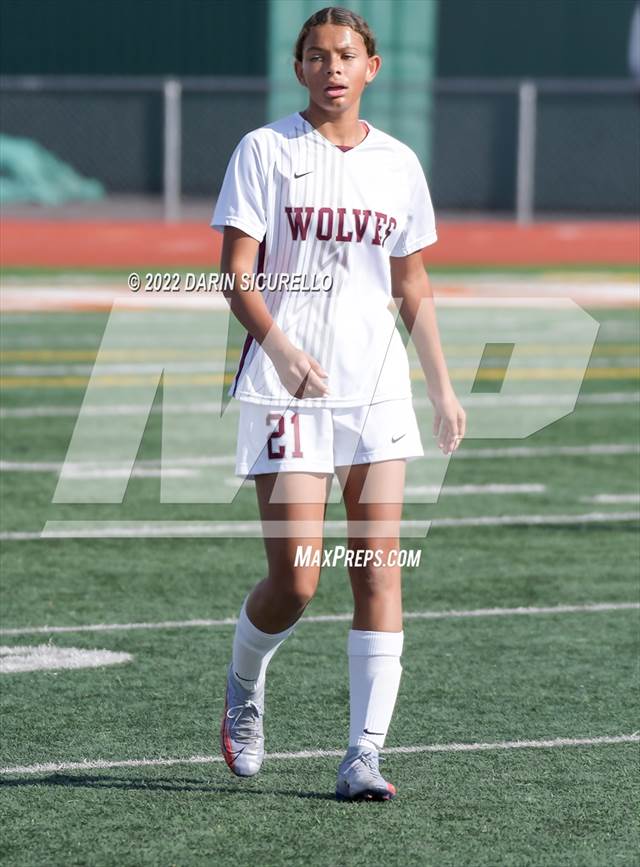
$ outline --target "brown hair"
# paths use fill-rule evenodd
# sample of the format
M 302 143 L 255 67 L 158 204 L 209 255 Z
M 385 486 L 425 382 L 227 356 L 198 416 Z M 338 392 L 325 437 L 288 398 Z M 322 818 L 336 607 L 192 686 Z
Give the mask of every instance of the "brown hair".
M 301 62 L 305 40 L 312 28 L 324 24 L 331 24 L 349 27 L 355 32 L 361 35 L 366 47 L 368 56 L 372 56 L 376 54 L 375 36 L 366 21 L 360 16 L 350 10 L 341 7 L 331 6 L 317 11 L 304 23 L 296 41 L 294 52 L 295 59 Z

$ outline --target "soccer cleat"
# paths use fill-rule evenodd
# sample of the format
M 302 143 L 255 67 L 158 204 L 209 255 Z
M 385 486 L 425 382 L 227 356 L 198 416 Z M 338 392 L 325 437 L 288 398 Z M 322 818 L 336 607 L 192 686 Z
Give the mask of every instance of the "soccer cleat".
M 230 665 L 228 672 L 224 711 L 220 733 L 222 754 L 230 770 L 238 776 L 249 777 L 258 773 L 263 762 L 264 752 L 263 718 L 264 714 L 264 684 L 253 692 L 246 690 L 238 682 Z
M 395 787 L 384 779 L 380 773 L 378 764 L 380 760 L 377 751 L 355 746 L 349 748 L 339 768 L 336 792 L 336 799 L 342 801 L 387 801 L 395 797 L 396 793 Z

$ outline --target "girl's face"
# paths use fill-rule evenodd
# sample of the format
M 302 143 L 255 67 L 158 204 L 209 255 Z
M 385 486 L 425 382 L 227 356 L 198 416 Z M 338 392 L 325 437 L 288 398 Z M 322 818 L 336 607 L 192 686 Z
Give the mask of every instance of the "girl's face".
M 373 80 L 380 66 L 380 58 L 376 55 L 369 57 L 362 36 L 347 26 L 324 24 L 311 29 L 307 36 L 303 47 L 302 62 L 295 61 L 295 70 L 299 82 L 308 88 L 310 101 L 323 110 L 332 114 L 341 114 L 358 102 L 366 84 Z

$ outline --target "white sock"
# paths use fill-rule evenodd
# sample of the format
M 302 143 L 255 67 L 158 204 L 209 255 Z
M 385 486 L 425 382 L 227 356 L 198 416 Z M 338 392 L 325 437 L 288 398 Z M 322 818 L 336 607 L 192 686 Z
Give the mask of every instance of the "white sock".
M 235 631 L 233 646 L 233 671 L 239 683 L 246 689 L 253 691 L 264 682 L 267 666 L 278 648 L 294 630 L 295 624 L 282 632 L 274 634 L 265 633 L 258 629 L 250 620 L 246 612 L 246 599 L 244 600 Z
M 350 691 L 350 724 L 349 745 L 382 750 L 394 709 L 402 671 L 400 660 L 403 647 L 404 632 L 385 632 L 350 630 L 348 640 Z

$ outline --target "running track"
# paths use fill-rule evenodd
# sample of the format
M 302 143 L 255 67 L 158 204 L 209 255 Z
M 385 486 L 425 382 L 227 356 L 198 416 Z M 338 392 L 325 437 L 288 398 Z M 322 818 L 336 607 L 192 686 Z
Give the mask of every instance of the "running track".
M 0 257 L 3 267 L 82 268 L 196 268 L 211 269 L 220 261 L 221 235 L 200 222 L 165 223 L 161 222 L 91 221 L 65 221 L 8 219 L 3 221 L 0 236 Z M 507 222 L 443 222 L 439 223 L 439 241 L 424 252 L 425 263 L 433 265 L 483 266 L 588 264 L 607 265 L 637 265 L 640 248 L 640 224 L 632 222 L 552 222 L 523 227 Z

